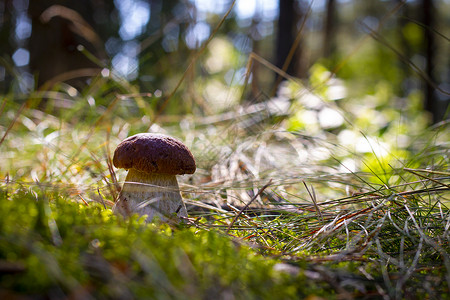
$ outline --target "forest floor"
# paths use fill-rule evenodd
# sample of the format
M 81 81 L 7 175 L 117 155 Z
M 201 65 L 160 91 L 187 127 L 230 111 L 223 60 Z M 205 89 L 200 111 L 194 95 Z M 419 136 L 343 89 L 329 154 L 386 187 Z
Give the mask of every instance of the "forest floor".
M 416 132 L 411 129 L 416 119 L 395 123 L 396 113 L 383 132 L 360 125 L 377 117 L 377 112 L 368 109 L 368 116 L 360 115 L 361 107 L 354 103 L 338 104 L 292 82 L 279 90 L 278 96 L 255 103 L 245 103 L 208 116 L 161 116 L 155 124 L 148 116 L 146 95 L 126 94 L 127 88 L 120 86 L 113 92 L 96 91 L 104 96 L 75 94 L 63 86 L 56 92 L 36 92 L 21 99 L 4 98 L 1 109 L 0 252 L 0 299 L 116 298 L 271 298 L 394 298 L 444 298 L 449 296 L 450 274 L 449 238 L 450 218 L 449 122 L 444 122 Z M 186 224 L 171 227 L 165 224 L 147 224 L 136 216 L 127 221 L 114 215 L 111 210 L 125 177 L 125 171 L 115 169 L 111 163 L 111 154 L 117 144 L 128 135 L 146 131 L 166 133 L 182 140 L 196 157 L 198 169 L 194 175 L 178 177 L 189 214 Z M 41 99 L 47 99 L 47 110 L 35 109 Z

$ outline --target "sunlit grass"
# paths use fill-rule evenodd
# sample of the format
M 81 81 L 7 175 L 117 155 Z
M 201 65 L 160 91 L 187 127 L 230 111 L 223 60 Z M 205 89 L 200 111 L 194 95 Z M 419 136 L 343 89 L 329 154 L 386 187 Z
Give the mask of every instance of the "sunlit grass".
M 356 296 L 369 293 L 399 297 L 417 293 L 430 296 L 448 293 L 450 262 L 448 254 L 449 193 L 448 122 L 417 132 L 401 126 L 391 126 L 382 134 L 368 127 L 366 132 L 347 120 L 336 128 L 322 128 L 320 120 L 305 127 L 291 128 L 298 109 L 316 111 L 316 107 L 299 106 L 299 90 L 291 95 L 286 89 L 275 103 L 273 99 L 258 103 L 247 103 L 212 116 L 161 116 L 155 124 L 146 112 L 155 98 L 151 95 L 137 95 L 135 89 L 111 79 L 102 81 L 102 86 L 88 87 L 89 93 L 77 94 L 63 86 L 59 90 L 43 94 L 37 92 L 18 100 L 6 95 L 3 101 L 1 115 L 1 186 L 4 213 L 14 217 L 18 213 L 22 221 L 4 218 L 2 230 L 4 248 L 13 243 L 20 250 L 36 236 L 47 236 L 49 243 L 45 251 L 32 247 L 30 256 L 16 256 L 19 270 L 25 264 L 30 273 L 41 267 L 37 260 L 48 259 L 61 269 L 58 256 L 63 255 L 68 243 L 78 243 L 62 231 L 73 225 L 81 229 L 85 226 L 103 227 L 104 240 L 93 235 L 85 236 L 89 241 L 70 252 L 75 257 L 80 249 L 90 249 L 89 242 L 110 243 L 122 227 L 135 226 L 138 231 L 153 225 L 125 223 L 112 216 L 110 211 L 126 174 L 111 165 L 111 153 L 120 141 L 131 134 L 147 131 L 164 132 L 183 140 L 197 159 L 198 171 L 192 176 L 180 176 L 181 189 L 190 214 L 186 230 L 200 237 L 211 231 L 229 235 L 236 243 L 251 248 L 250 252 L 265 256 L 289 266 L 319 286 L 326 284 L 322 292 Z M 61 270 L 47 269 L 45 281 L 35 282 L 36 288 L 56 281 L 69 291 L 86 280 L 85 267 L 75 264 L 62 275 Z M 61 216 L 76 213 L 78 208 L 83 216 L 104 215 L 114 223 L 87 225 L 84 218 L 67 221 Z M 134 268 L 126 262 L 115 262 L 113 248 L 105 248 L 104 258 L 88 256 L 98 263 L 106 258 L 105 268 Z M 347 118 L 359 111 L 359 105 L 347 100 L 339 109 L 333 102 L 330 107 L 343 114 Z M 139 269 L 153 268 L 148 256 L 141 253 L 132 254 Z M 123 285 L 138 294 L 141 289 L 133 276 L 124 278 L 118 275 Z M 22 208 L 21 198 L 38 199 L 35 209 Z M 196 267 L 205 263 L 191 257 L 175 254 L 176 259 L 185 259 Z M 402 147 L 390 139 L 396 135 L 394 128 L 399 128 L 398 137 L 408 136 Z M 7 277 L 15 283 L 2 288 L 27 288 L 27 281 L 14 282 L 14 277 Z M 197 247 L 180 239 L 169 242 L 182 247 Z M 166 284 L 175 280 L 169 270 L 159 270 L 168 277 Z M 293 279 L 283 283 L 285 288 L 297 286 Z M 9 252 L 3 248 L 2 259 L 10 262 Z M 109 293 L 127 293 L 105 285 Z M 39 102 L 45 100 L 48 106 L 44 110 L 38 109 Z M 231 276 L 216 270 L 213 276 Z M 168 292 L 177 296 L 179 286 Z M 205 291 L 197 285 L 196 296 Z M 318 92 L 316 101 L 325 101 L 322 96 Z M 235 294 L 241 290 L 237 287 L 230 287 Z M 19 241 L 10 240 L 13 235 L 18 235 Z M 35 220 L 27 224 L 26 215 Z M 199 277 L 205 278 L 205 274 L 197 270 Z M 404 125 L 414 120 L 405 119 Z M 127 253 L 120 259 L 129 259 Z M 311 293 L 319 293 L 311 287 Z
M 218 22 L 209 39 L 196 50 L 176 74 L 169 74 L 164 87 L 155 87 L 155 93 L 141 93 L 138 86 L 128 82 L 102 64 L 103 71 L 81 91 L 61 82 L 50 90 L 16 94 L 14 86 L 0 101 L 0 298 L 83 298 L 231 299 L 340 298 L 449 298 L 450 280 L 449 231 L 450 215 L 449 121 L 429 127 L 429 116 L 423 110 L 421 93 L 411 89 L 404 96 L 395 95 L 395 87 L 403 77 L 398 73 L 397 56 L 421 78 L 425 73 L 383 38 L 382 26 L 403 4 L 398 2 L 397 8 L 390 8 L 376 32 L 368 29 L 366 36 L 357 43 L 349 42 L 342 47 L 343 55 L 337 62 L 316 63 L 310 68 L 308 78 L 293 78 L 256 53 L 248 54 L 247 68 L 242 60 L 247 54 L 241 53 L 232 42 L 218 31 L 231 9 Z M 180 187 L 190 215 L 185 224 L 171 227 L 165 224 L 146 224 L 137 215 L 125 221 L 111 211 L 127 172 L 114 168 L 110 157 L 120 140 L 140 132 L 161 132 L 180 138 L 192 151 L 199 167 L 193 176 L 179 176 Z M 269 72 L 265 82 L 275 73 L 286 80 L 279 85 L 258 87 L 255 72 Z M 18 76 L 13 85 L 21 85 Z M 246 95 L 251 87 L 252 97 Z

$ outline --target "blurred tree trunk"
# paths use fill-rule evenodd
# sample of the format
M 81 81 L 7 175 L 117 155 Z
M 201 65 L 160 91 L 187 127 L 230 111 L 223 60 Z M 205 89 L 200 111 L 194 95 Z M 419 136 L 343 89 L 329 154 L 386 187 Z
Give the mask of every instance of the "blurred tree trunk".
M 12 0 L 4 0 L 0 2 L 0 42 L 1 40 L 0 46 L 1 60 L 6 59 L 6 57 L 11 57 L 14 51 L 10 37 L 14 35 L 15 21 L 13 15 L 13 9 Z M 0 65 L 0 91 L 7 91 L 8 87 L 12 80 L 11 72 L 5 68 L 9 66 L 6 62 L 4 66 L 2 62 Z
M 336 0 L 327 0 L 326 11 L 324 30 L 323 54 L 324 57 L 329 57 L 334 54 L 336 47 L 335 32 L 336 34 Z
M 305 69 L 301 60 L 302 56 L 301 49 L 301 41 L 297 45 L 295 42 L 299 32 L 299 21 L 303 15 L 302 12 L 300 2 L 295 0 L 279 0 L 279 14 L 276 43 L 276 66 L 281 69 L 285 70 L 288 74 L 299 77 L 304 77 L 305 73 Z
M 260 85 L 260 66 L 258 63 L 254 63 L 251 67 L 252 80 L 251 81 L 251 99 L 258 100 L 260 98 L 262 89 Z M 252 52 L 258 55 L 261 55 L 260 46 L 260 38 L 254 38 L 257 32 L 258 32 L 257 27 L 260 20 L 260 16 L 258 11 L 252 16 L 252 23 L 250 29 L 252 40 Z
M 397 23 L 396 25 L 398 28 L 397 33 L 397 37 L 401 49 L 401 53 L 408 59 L 412 57 L 414 52 L 413 45 L 411 45 L 406 37 L 405 38 L 404 30 L 409 23 L 409 20 L 411 13 L 409 4 L 404 2 L 404 0 L 396 0 L 399 5 L 403 5 L 399 11 L 399 18 L 396 19 Z M 401 72 L 402 84 L 399 90 L 399 96 L 403 97 L 407 95 L 412 88 L 411 77 L 411 68 L 406 64 L 401 62 L 397 65 L 399 65 L 399 71 Z
M 434 69 L 435 53 L 434 36 L 432 30 L 434 28 L 435 20 L 437 13 L 434 8 L 433 0 L 422 0 L 420 9 L 422 12 L 423 19 L 422 22 L 424 26 L 424 47 L 423 51 L 426 61 L 425 73 L 430 81 L 435 82 Z M 432 113 L 433 123 L 434 123 L 442 119 L 443 116 L 436 102 L 435 90 L 431 83 L 427 81 L 424 81 L 424 87 L 425 109 Z
M 101 42 L 93 29 L 94 10 L 91 0 L 63 1 L 41 0 L 39 1 L 30 1 L 28 13 L 32 22 L 32 32 L 29 43 L 30 57 L 30 70 L 37 78 L 38 87 L 49 88 L 59 80 L 67 82 L 77 88 L 82 88 L 86 83 L 86 78 L 94 75 L 99 72 L 99 67 L 82 53 L 77 46 L 81 45 L 89 52 L 100 59 L 103 55 Z

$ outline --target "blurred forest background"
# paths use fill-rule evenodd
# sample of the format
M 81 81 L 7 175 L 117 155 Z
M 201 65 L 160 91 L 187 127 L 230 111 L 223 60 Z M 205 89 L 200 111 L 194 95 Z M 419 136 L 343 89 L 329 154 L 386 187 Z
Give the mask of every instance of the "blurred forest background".
M 138 298 L 173 299 L 275 299 L 332 298 L 347 299 L 448 299 L 450 287 L 450 118 L 450 0 L 0 0 L 0 299 L 43 298 L 123 299 Z M 189 212 L 189 228 L 173 231 L 143 224 L 143 219 L 132 218 L 125 224 L 111 212 L 126 177 L 126 170 L 114 168 L 111 157 L 115 147 L 122 139 L 140 132 L 166 133 L 183 141 L 196 157 L 197 171 L 191 176 L 179 176 L 180 189 Z M 275 260 L 288 268 L 289 278 L 275 270 Z M 264 254 L 254 259 L 241 250 L 251 245 L 251 253 Z
M 234 2 L 230 0 L 58 0 L 1 0 L 0 5 L 0 93 L 25 94 L 34 90 L 48 90 L 61 88 L 60 82 L 81 92 L 94 76 L 115 76 L 138 86 L 140 92 L 152 92 L 151 107 L 180 115 L 195 111 L 201 114 L 215 113 L 242 101 L 259 102 L 275 96 L 279 81 L 276 70 L 268 62 L 299 79 L 311 78 L 316 70 L 326 70 L 347 82 L 346 94 L 331 96 L 337 98 L 376 93 L 383 86 L 388 85 L 392 96 L 419 98 L 423 109 L 429 111 L 429 122 L 437 122 L 447 117 L 450 85 L 450 0 L 382 1 L 321 0 L 313 1 L 291 0 L 238 0 L 219 28 L 219 22 Z M 173 90 L 184 73 L 184 83 L 166 104 L 162 99 Z M 251 67 L 251 76 L 246 80 L 246 67 Z M 246 84 L 244 93 L 238 92 Z

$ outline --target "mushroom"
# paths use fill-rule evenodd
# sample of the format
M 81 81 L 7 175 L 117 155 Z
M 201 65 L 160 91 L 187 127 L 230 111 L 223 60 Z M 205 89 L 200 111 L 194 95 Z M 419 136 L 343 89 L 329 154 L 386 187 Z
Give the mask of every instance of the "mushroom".
M 165 222 L 179 222 L 181 218 L 187 217 L 186 207 L 181 197 L 176 175 L 187 174 L 193 174 L 196 169 L 194 157 L 187 147 L 181 142 L 167 135 L 147 133 L 140 133 L 127 138 L 118 145 L 114 153 L 113 162 L 115 167 L 129 170 L 123 186 L 113 210 L 126 217 L 134 213 L 147 216 L 146 222 L 150 222 L 156 217 Z

